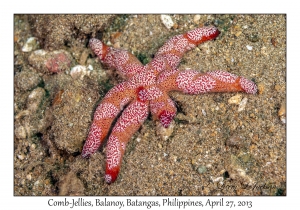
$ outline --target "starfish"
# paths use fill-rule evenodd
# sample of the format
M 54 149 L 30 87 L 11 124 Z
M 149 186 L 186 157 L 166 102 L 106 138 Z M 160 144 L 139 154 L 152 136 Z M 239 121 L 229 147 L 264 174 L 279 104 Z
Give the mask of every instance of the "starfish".
M 107 142 L 105 181 L 109 184 L 116 180 L 119 172 L 126 145 L 130 139 L 146 119 L 150 111 L 155 120 L 159 120 L 163 127 L 168 128 L 173 119 L 176 114 L 176 107 L 174 103 L 168 95 L 169 91 L 178 91 L 188 94 L 200 94 L 210 92 L 234 92 L 239 91 L 254 94 L 257 92 L 257 87 L 254 82 L 243 77 L 232 74 L 228 72 L 218 70 L 205 73 L 201 73 L 195 70 L 185 70 L 181 71 L 177 69 L 181 59 L 186 51 L 190 50 L 203 42 L 214 39 L 220 34 L 219 30 L 213 26 L 208 27 L 197 28 L 186 33 L 175 36 L 165 43 L 158 51 L 151 62 L 144 66 L 140 62 L 134 55 L 125 50 L 109 47 L 99 40 L 95 38 L 90 39 L 89 46 L 102 63 L 117 70 L 126 80 L 120 83 L 108 91 L 108 92 L 96 109 L 92 123 L 85 143 L 82 152 L 82 157 L 85 158 L 95 153 L 107 135 L 112 123 L 121 111 L 123 111 L 112 129 L 111 133 Z

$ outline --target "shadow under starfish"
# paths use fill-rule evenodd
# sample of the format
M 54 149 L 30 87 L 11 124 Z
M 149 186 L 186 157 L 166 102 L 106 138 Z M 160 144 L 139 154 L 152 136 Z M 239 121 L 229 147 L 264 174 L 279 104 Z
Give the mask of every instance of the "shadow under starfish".
M 93 51 L 99 58 L 102 63 L 107 65 L 111 68 L 115 68 L 126 80 L 112 88 L 103 99 L 97 108 L 94 114 L 94 118 L 86 141 L 82 151 L 82 157 L 85 158 L 95 153 L 107 135 L 113 121 L 123 109 L 126 105 L 127 106 L 115 124 L 110 135 L 107 143 L 105 180 L 108 184 L 114 182 L 117 178 L 127 143 L 145 120 L 150 112 L 155 120 L 159 120 L 162 125 L 167 129 L 176 114 L 176 107 L 174 103 L 168 95 L 169 91 L 178 91 L 188 94 L 198 94 L 210 92 L 235 92 L 240 91 L 252 94 L 257 93 L 257 86 L 251 81 L 243 77 L 239 76 L 220 70 L 204 73 L 194 70 L 187 70 L 181 71 L 177 69 L 181 59 L 185 52 L 206 41 L 214 39 L 220 34 L 219 30 L 215 27 L 205 27 L 203 28 L 197 28 L 184 34 L 175 36 L 168 41 L 160 48 L 151 62 L 145 66 L 141 64 L 137 58 L 126 50 L 116 49 L 108 46 L 99 40 L 94 38 L 90 40 L 89 45 Z

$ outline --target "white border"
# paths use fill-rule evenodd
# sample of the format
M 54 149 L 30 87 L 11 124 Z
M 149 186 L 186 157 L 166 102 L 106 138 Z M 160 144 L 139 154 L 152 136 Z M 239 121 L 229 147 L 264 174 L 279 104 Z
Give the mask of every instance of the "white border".
M 299 130 L 299 94 L 297 85 L 300 71 L 298 62 L 299 58 L 299 12 L 295 9 L 299 6 L 290 2 L 253 0 L 249 1 L 226 1 L 222 0 L 206 1 L 166 1 L 158 0 L 132 2 L 128 1 L 103 1 L 99 0 L 95 1 L 66 1 L 62 0 L 42 1 L 24 0 L 26 1 L 1 1 L 0 5 L 1 15 L 0 21 L 1 29 L 1 67 L 0 71 L 1 109 L 1 130 L 2 134 L 1 139 L 1 165 L 1 207 L 4 209 L 20 208 L 41 209 L 54 209 L 48 206 L 48 201 L 51 197 L 13 197 L 13 190 L 13 94 L 13 15 L 17 13 L 125 13 L 205 13 L 277 13 L 287 13 L 287 92 L 287 158 L 288 162 L 287 169 L 287 196 L 283 197 L 223 197 L 227 200 L 250 200 L 254 203 L 252 209 L 272 208 L 277 209 L 282 209 L 286 207 L 296 207 L 300 205 L 298 201 L 299 193 L 299 183 L 297 179 L 300 173 L 299 166 L 299 142 L 297 130 Z M 219 197 L 178 197 L 178 199 L 185 200 L 206 200 L 210 198 L 217 201 Z M 135 197 L 145 201 L 156 200 L 161 200 L 165 197 Z M 116 199 L 125 201 L 128 197 L 116 197 Z M 98 197 L 82 197 L 92 201 Z M 53 197 L 55 199 L 64 199 L 64 197 Z M 189 209 L 199 209 L 199 207 L 194 207 Z M 132 209 L 129 206 L 124 209 Z M 134 209 L 148 209 L 146 208 L 136 208 Z

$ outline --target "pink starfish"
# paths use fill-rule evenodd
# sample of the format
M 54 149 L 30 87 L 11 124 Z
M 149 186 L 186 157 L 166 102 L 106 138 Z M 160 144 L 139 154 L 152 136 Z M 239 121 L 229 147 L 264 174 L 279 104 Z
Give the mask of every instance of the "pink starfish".
M 106 45 L 99 40 L 94 38 L 90 40 L 89 44 L 94 53 L 100 58 L 101 62 L 119 71 L 120 74 L 127 80 L 117 85 L 108 92 L 97 108 L 94 114 L 94 118 L 86 141 L 82 151 L 82 157 L 88 157 L 96 151 L 102 143 L 108 132 L 113 121 L 126 105 L 127 106 L 114 126 L 107 142 L 107 151 L 106 170 L 105 179 L 107 183 L 111 183 L 115 181 L 119 172 L 122 159 L 127 143 L 145 120 L 149 113 L 149 109 L 154 118 L 159 120 L 162 125 L 167 128 L 173 119 L 176 113 L 176 107 L 174 103 L 168 95 L 169 91 L 179 91 L 189 94 L 198 94 L 210 92 L 226 92 L 241 91 L 252 94 L 255 94 L 257 90 L 256 84 L 246 78 L 222 71 L 213 71 L 206 73 L 201 73 L 195 70 L 178 71 L 177 67 L 182 57 L 185 52 L 208 40 L 216 38 L 220 33 L 216 27 L 205 27 L 195 29 L 184 34 L 175 36 L 172 38 L 160 48 L 151 62 L 145 66 L 140 63 L 137 58 L 125 50 L 115 49 Z

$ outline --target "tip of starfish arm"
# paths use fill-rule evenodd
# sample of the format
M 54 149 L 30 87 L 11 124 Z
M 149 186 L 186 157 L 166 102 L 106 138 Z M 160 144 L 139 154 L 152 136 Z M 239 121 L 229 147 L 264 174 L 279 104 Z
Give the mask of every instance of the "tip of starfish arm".
M 211 39 L 215 39 L 221 32 L 219 31 L 217 27 L 213 26 L 207 26 L 209 27 L 204 28 L 208 31 L 205 33 L 209 40 Z
M 209 40 L 215 39 L 221 32 L 216 27 L 212 26 L 213 27 L 208 27 L 207 32 L 208 30 L 207 34 L 206 39 Z
M 164 128 L 168 128 L 175 115 L 176 114 L 165 110 L 163 110 L 159 116 L 160 123 L 162 124 Z
M 92 48 L 93 47 L 100 42 L 101 42 L 101 41 L 95 38 L 91 38 L 89 41 L 89 46 Z
M 106 183 L 111 184 L 112 183 L 112 179 L 111 175 L 107 174 L 106 173 L 105 178 Z
M 104 44 L 99 40 L 95 38 L 91 38 L 89 41 L 89 46 L 96 55 L 101 59 L 102 59 L 106 56 L 105 55 L 107 49 L 107 46 Z
M 214 39 L 221 33 L 218 29 L 217 27 L 213 26 L 208 26 L 210 27 L 197 28 L 191 31 L 187 32 L 184 36 L 185 36 L 193 43 L 197 45 L 198 45 L 206 41 Z
M 108 170 L 105 175 L 105 180 L 107 184 L 111 184 L 112 183 L 116 181 L 114 180 L 116 180 L 118 175 L 118 171 L 116 172 L 110 172 L 112 171 L 108 172 Z
M 85 150 L 83 150 L 81 155 L 83 159 L 84 158 L 89 158 L 91 154 L 91 153 Z
M 240 82 L 241 87 L 243 88 L 246 93 L 253 94 L 257 93 L 257 86 L 254 82 L 243 77 L 241 77 Z

